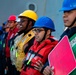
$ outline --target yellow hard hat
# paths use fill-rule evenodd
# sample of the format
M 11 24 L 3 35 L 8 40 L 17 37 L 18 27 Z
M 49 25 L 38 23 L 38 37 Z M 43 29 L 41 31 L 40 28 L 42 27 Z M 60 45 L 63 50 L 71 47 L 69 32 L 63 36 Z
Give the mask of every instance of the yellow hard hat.
M 18 16 L 19 18 L 22 17 L 27 17 L 36 21 L 38 17 L 36 13 L 32 10 L 26 10 Z

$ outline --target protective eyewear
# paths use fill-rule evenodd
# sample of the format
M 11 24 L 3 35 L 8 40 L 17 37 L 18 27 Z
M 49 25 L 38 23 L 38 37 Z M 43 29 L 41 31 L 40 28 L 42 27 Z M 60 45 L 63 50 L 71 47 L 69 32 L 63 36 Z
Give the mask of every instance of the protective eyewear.
M 21 23 L 28 21 L 29 20 L 20 20 L 20 24 Z
M 33 29 L 33 32 L 40 33 L 40 32 L 45 30 L 41 29 Z

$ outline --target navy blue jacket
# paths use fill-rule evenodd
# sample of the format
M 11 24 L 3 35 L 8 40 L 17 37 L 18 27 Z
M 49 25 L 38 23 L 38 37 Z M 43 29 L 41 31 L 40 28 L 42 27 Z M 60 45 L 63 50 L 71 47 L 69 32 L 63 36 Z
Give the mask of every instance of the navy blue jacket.
M 3 71 L 4 71 L 6 65 L 5 54 L 5 41 L 6 33 L 0 30 L 0 75 L 3 75 Z

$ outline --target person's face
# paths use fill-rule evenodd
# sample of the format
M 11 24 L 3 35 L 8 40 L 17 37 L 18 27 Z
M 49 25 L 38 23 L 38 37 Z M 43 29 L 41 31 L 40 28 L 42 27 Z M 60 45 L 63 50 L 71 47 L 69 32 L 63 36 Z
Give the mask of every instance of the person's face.
M 8 21 L 8 25 L 10 29 L 12 29 L 16 27 L 16 22 L 12 21 Z
M 34 32 L 36 41 L 41 42 L 45 34 L 45 30 L 42 28 L 34 28 L 33 31 Z
M 28 19 L 26 18 L 20 18 L 20 23 L 19 24 L 20 26 L 19 31 L 25 30 L 27 26 L 28 22 Z
M 9 32 L 10 28 L 8 26 L 6 29 L 5 27 L 5 32 Z
M 17 22 L 17 28 L 20 29 L 20 22 Z
M 64 11 L 63 17 L 64 25 L 67 27 L 69 27 L 73 22 L 76 17 L 76 10 L 72 10 L 70 11 Z M 76 26 L 76 23 L 74 23 L 73 27 Z

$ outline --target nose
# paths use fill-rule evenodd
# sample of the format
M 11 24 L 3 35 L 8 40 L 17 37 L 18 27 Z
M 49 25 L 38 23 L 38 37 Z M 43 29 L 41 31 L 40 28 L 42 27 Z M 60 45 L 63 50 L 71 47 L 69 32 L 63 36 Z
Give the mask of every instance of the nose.
M 65 12 L 64 10 L 63 17 L 64 18 L 68 16 L 68 12 Z

